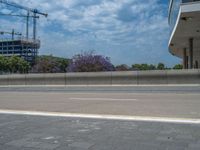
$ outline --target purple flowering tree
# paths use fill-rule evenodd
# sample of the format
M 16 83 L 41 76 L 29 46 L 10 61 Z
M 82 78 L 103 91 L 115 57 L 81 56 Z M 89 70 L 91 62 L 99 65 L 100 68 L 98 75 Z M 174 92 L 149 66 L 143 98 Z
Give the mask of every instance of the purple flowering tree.
M 76 55 L 72 58 L 71 62 L 67 68 L 68 72 L 98 72 L 109 71 L 113 71 L 114 69 L 114 67 L 110 61 L 111 60 L 107 57 L 102 56 L 100 55 L 96 55 L 92 53 L 94 52 L 87 52 L 82 54 Z

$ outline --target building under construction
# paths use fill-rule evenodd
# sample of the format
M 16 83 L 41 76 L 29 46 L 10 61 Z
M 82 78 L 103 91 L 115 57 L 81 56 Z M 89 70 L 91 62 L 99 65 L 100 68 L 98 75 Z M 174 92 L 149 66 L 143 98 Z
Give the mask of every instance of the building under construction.
M 47 17 L 47 14 L 41 12 L 36 9 L 34 9 L 28 8 L 12 2 L 8 2 L 7 0 L 0 0 L 0 3 L 11 6 L 17 8 L 22 9 L 27 11 L 27 15 L 6 14 L 4 14 L 0 13 L 0 15 L 16 17 L 25 17 L 26 19 L 26 35 L 25 39 L 20 33 L 15 33 L 14 30 L 11 32 L 0 31 L 0 35 L 10 34 L 12 36 L 9 38 L 6 37 L 0 38 L 0 55 L 2 55 L 8 57 L 15 55 L 25 59 L 27 61 L 31 63 L 29 64 L 34 64 L 35 62 L 35 60 L 38 54 L 38 50 L 40 47 L 40 41 L 36 36 L 36 22 L 39 17 L 38 15 L 42 15 L 46 17 Z M 29 19 L 32 18 L 33 18 L 33 37 L 31 38 L 29 38 Z M 14 37 L 17 35 L 18 35 L 18 37 Z
M 40 40 L 32 40 L 24 38 L 17 38 L 15 39 L 1 39 L 0 42 L 0 55 L 2 55 L 7 57 L 14 56 L 12 55 L 18 56 L 24 59 L 32 64 L 34 64 L 36 58 L 38 53 L 38 49 L 40 48 Z

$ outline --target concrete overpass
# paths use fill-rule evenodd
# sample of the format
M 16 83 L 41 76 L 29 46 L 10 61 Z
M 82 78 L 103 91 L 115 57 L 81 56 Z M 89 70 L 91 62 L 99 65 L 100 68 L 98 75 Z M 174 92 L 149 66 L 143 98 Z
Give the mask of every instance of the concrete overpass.
M 172 0 L 170 1 L 169 12 L 169 23 L 171 30 L 171 34 L 169 42 L 169 50 L 171 54 L 178 57 L 183 59 L 183 63 L 184 69 L 187 69 L 200 68 L 200 0 Z

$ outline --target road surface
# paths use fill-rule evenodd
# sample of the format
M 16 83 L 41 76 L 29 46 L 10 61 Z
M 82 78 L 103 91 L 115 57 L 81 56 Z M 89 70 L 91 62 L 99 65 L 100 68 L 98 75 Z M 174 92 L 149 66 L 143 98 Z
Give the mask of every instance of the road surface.
M 200 91 L 199 86 L 192 87 L 182 86 L 171 86 L 173 87 L 168 86 L 148 87 L 142 86 L 140 87 L 75 87 L 69 88 L 43 87 L 31 87 L 27 88 L 21 87 L 14 87 L 0 88 L 0 109 L 10 110 L 36 111 L 69 113 L 84 114 L 116 115 L 133 116 L 165 117 L 172 118 L 189 118 L 200 119 Z M 196 93 L 194 89 L 197 89 Z
M 147 87 L 143 86 L 141 87 L 68 87 L 0 87 L 0 149 L 11 150 L 102 150 L 200 150 L 200 94 L 198 86 L 166 86 Z

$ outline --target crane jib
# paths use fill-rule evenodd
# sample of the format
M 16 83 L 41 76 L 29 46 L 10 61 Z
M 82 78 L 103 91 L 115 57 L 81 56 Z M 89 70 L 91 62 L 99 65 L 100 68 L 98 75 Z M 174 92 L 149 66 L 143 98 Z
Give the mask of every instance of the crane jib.
M 9 2 L 8 0 L 0 0 L 0 4 L 1 3 L 14 7 L 21 9 L 26 10 L 30 12 L 45 16 L 46 17 L 49 15 L 46 13 L 40 12 L 40 11 L 36 9 L 32 9 L 18 4 L 13 2 Z

